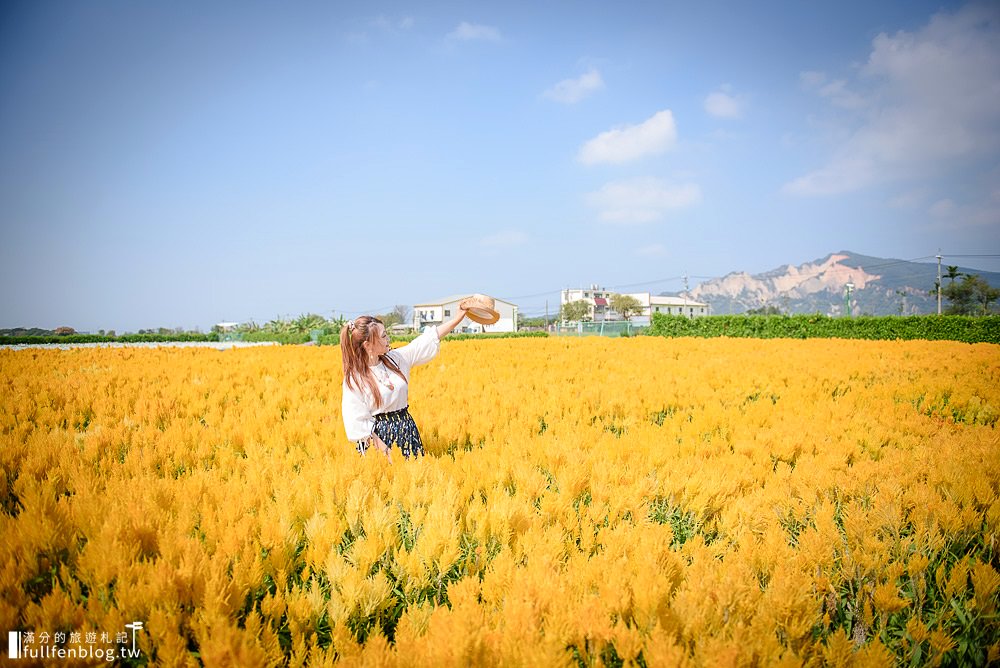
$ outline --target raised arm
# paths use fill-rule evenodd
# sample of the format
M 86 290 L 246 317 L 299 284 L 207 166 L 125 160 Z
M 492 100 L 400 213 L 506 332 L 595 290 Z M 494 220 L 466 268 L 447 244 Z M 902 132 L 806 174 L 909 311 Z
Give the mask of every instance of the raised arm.
M 437 329 L 438 338 L 441 339 L 445 336 L 450 333 L 463 321 L 466 316 L 466 309 L 460 304 L 458 307 L 458 311 L 452 319 L 439 325 Z

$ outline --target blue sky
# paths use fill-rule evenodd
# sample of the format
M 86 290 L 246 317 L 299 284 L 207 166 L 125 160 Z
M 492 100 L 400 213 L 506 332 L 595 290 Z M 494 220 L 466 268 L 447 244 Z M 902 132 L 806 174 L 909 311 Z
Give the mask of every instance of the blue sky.
M 220 320 L 259 321 L 311 312 L 352 316 L 457 293 L 485 292 L 514 301 L 529 315 L 557 309 L 559 289 L 593 283 L 656 292 L 681 289 L 679 276 L 710 277 L 806 262 L 840 250 L 907 260 L 936 254 L 1000 254 L 1000 8 L 996 3 L 908 2 L 508 2 L 502 3 L 166 2 L 41 2 L 6 2 L 0 10 L 0 265 L 0 325 L 129 330 L 159 326 L 207 329 Z M 997 259 L 965 260 L 960 264 L 998 271 Z

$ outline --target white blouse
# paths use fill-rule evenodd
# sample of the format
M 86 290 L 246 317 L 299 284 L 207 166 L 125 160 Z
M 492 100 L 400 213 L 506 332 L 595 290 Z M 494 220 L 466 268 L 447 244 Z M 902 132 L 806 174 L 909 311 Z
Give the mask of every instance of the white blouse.
M 408 384 L 411 368 L 429 361 L 438 353 L 440 345 L 436 327 L 431 326 L 408 344 L 385 353 L 397 364 L 405 380 L 384 365 L 381 360 L 376 364 L 369 367 L 374 375 L 381 395 L 382 406 L 375 410 L 373 397 L 365 382 L 359 389 L 349 388 L 345 379 L 342 384 L 342 412 L 346 434 L 349 440 L 356 441 L 367 439 L 372 434 L 374 427 L 374 414 L 396 411 L 408 406 Z

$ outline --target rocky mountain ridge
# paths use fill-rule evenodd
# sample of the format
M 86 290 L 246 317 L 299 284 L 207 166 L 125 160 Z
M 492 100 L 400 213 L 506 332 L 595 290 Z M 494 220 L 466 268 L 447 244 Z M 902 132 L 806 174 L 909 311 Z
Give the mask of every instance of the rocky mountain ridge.
M 723 277 L 702 282 L 686 293 L 663 293 L 672 296 L 686 296 L 711 305 L 713 315 L 734 314 L 772 306 L 785 313 L 820 313 L 830 315 L 844 315 L 846 287 L 851 282 L 850 309 L 852 315 L 911 315 L 937 312 L 937 300 L 932 294 L 938 271 L 936 262 L 916 262 L 867 256 L 847 251 L 839 251 L 820 259 L 798 265 L 788 265 L 766 272 L 752 275 L 746 272 L 733 272 Z M 1000 274 L 960 267 L 959 272 L 977 274 L 995 286 L 1000 286 Z

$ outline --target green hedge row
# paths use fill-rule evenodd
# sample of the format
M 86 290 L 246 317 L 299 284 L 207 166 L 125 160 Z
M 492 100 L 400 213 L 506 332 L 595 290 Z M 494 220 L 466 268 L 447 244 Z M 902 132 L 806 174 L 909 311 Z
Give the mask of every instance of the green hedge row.
M 109 343 L 113 342 L 128 343 L 150 342 L 155 343 L 180 342 L 217 342 L 223 339 L 216 333 L 186 334 L 130 334 L 118 336 L 106 336 L 90 334 L 79 334 L 55 336 L 0 336 L 0 345 L 27 344 L 63 344 L 86 343 Z M 310 334 L 294 333 L 282 333 L 255 332 L 244 333 L 234 340 L 248 342 L 266 342 L 273 341 L 282 344 L 301 344 L 310 341 Z M 337 338 L 332 336 L 326 338 Z
M 300 344 L 308 342 L 312 339 L 308 333 L 272 333 L 260 331 L 256 332 L 243 333 L 238 340 L 245 342 L 277 342 L 281 344 Z
M 889 340 L 950 340 L 971 343 L 989 343 L 1000 344 L 1000 316 L 974 316 L 931 315 L 899 317 L 895 316 L 831 317 L 820 315 L 769 316 L 709 316 L 692 318 L 654 313 L 646 334 L 670 337 L 716 337 L 723 336 L 743 338 L 831 338 Z
M 651 326 L 643 330 L 642 334 L 670 337 L 806 338 L 831 338 L 893 340 L 951 340 L 972 343 L 982 342 L 1000 344 L 1000 316 L 937 316 L 933 315 L 898 317 L 894 316 L 843 318 L 818 315 L 772 316 L 709 316 L 694 318 L 653 313 Z M 0 336 L 0 344 L 184 342 L 218 341 L 218 335 L 211 333 L 191 334 L 130 334 L 112 337 L 88 334 L 78 334 L 59 336 Z M 275 341 L 282 344 L 302 344 L 311 340 L 308 334 L 278 334 L 257 332 L 244 334 L 240 340 L 251 342 Z M 465 334 L 449 334 L 445 340 L 462 340 L 547 337 L 547 332 L 518 332 Z M 319 337 L 319 345 L 339 345 L 339 335 L 331 334 Z M 411 342 L 417 335 L 392 336 L 394 342 Z
M 90 334 L 80 334 L 44 336 L 0 336 L 0 345 L 25 344 L 41 344 L 102 343 L 115 342 L 128 343 L 151 342 L 201 342 L 218 341 L 218 336 L 213 333 L 187 333 L 183 334 L 129 334 L 118 336 L 110 336 Z
M 548 336 L 548 333 L 543 331 L 532 331 L 528 332 L 503 332 L 470 334 L 466 333 L 450 334 L 445 337 L 445 341 L 460 340 L 499 339 L 516 338 L 543 338 Z M 418 335 L 412 335 L 411 339 L 416 337 Z
M 444 341 L 471 340 L 517 338 L 528 338 L 547 337 L 549 333 L 542 331 L 533 331 L 531 332 L 503 332 L 470 334 L 464 333 L 450 334 L 445 337 Z M 320 345 L 339 345 L 339 335 L 329 335 L 320 337 L 319 342 Z M 391 342 L 409 342 L 416 338 L 419 334 L 410 334 L 408 335 L 397 335 L 391 336 Z

